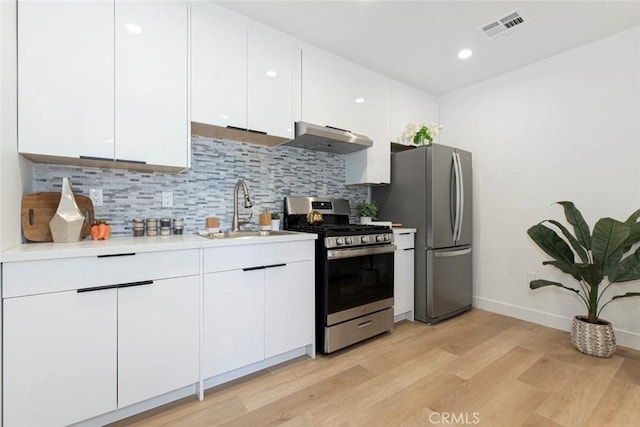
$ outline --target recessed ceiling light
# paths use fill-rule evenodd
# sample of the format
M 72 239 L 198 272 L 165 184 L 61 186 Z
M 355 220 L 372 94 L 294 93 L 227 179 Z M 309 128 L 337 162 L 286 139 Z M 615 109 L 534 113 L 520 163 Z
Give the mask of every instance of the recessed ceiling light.
M 135 34 L 139 34 L 142 33 L 142 29 L 139 25 L 132 23 L 127 23 L 125 26 L 126 30 L 130 32 Z
M 226 120 L 227 118 L 228 120 L 229 116 L 225 114 L 221 115 L 221 118 Z
M 364 103 L 365 101 L 365 99 L 361 97 L 359 97 L 355 99 L 355 102 L 358 103 Z
M 472 56 L 472 51 L 469 49 L 462 49 L 458 54 L 458 58 L 461 59 L 466 59 Z
M 273 70 L 268 70 L 266 73 L 267 76 L 271 77 L 275 77 L 277 76 L 277 72 Z

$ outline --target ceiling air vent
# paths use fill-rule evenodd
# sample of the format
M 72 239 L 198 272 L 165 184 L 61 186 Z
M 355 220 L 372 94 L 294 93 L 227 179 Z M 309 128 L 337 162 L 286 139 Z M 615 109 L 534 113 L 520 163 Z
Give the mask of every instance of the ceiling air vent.
M 488 38 L 492 40 L 510 35 L 519 30 L 528 26 L 529 20 L 522 15 L 521 11 L 517 10 L 502 17 L 493 20 L 479 28 Z

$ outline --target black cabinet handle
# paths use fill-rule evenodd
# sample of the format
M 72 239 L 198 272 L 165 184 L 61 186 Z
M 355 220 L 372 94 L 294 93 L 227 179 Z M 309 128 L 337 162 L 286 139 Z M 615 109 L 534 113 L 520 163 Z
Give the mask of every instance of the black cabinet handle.
M 113 162 L 115 160 L 112 158 L 107 158 L 92 156 L 88 156 L 80 155 L 79 158 L 81 159 L 92 160 L 96 160 Z
M 286 263 L 280 263 L 282 264 L 277 264 L 265 266 L 264 268 L 271 268 L 282 267 L 286 266 Z
M 133 160 L 121 159 L 107 158 L 92 156 L 88 156 L 80 155 L 79 157 L 80 159 L 89 160 L 94 160 L 103 161 L 128 163 L 141 164 L 146 164 L 146 161 Z
M 147 162 L 145 161 L 133 160 L 121 159 L 117 159 L 116 157 L 115 162 L 127 163 L 138 164 L 147 164 Z
M 122 288 L 133 287 L 138 286 L 151 285 L 154 283 L 153 280 L 145 280 L 147 281 L 131 282 L 118 285 L 117 284 L 118 288 Z
M 414 250 L 414 248 L 404 248 L 406 249 L 402 249 L 405 251 Z
M 116 289 L 120 286 L 118 285 L 106 285 L 108 286 L 103 286 L 87 288 L 79 289 L 78 288 L 77 293 L 81 293 L 98 291 L 112 289 Z
M 274 268 L 278 267 L 282 267 L 286 266 L 286 263 L 282 263 L 280 264 L 276 264 L 265 266 L 257 266 L 253 267 L 243 268 L 243 271 L 251 271 L 263 269 Z
M 149 285 L 154 284 L 153 280 L 149 280 L 145 281 L 134 282 L 119 284 L 102 286 L 79 289 L 78 288 L 77 293 L 81 293 L 97 291 L 122 288 L 138 286 Z
M 237 126 L 227 125 L 226 128 L 229 129 L 242 131 L 246 132 L 259 134 L 263 135 L 267 135 L 267 133 L 268 132 L 251 129 L 239 127 Z
M 405 232 L 401 233 L 397 233 L 400 235 L 408 235 L 412 233 L 409 232 Z
M 101 258 L 120 257 L 123 256 L 134 256 L 137 254 L 135 253 L 122 253 L 118 254 L 113 254 L 99 255 L 96 257 Z

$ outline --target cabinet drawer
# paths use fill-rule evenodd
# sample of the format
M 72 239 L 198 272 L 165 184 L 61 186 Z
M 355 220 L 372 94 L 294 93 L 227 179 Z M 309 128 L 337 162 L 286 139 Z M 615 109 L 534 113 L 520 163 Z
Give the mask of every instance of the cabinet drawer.
M 401 250 L 409 248 L 414 248 L 414 233 L 399 233 L 394 235 L 394 240 L 398 250 Z
M 97 256 L 7 263 L 3 264 L 3 298 L 69 290 L 99 286 L 103 286 L 140 281 L 194 275 L 199 274 L 199 249 L 141 253 L 125 253 L 112 256 Z
M 204 273 L 220 271 L 224 271 L 286 263 L 310 260 L 314 259 L 314 241 L 308 240 L 286 243 L 273 243 L 235 246 L 218 248 L 208 248 L 204 250 Z

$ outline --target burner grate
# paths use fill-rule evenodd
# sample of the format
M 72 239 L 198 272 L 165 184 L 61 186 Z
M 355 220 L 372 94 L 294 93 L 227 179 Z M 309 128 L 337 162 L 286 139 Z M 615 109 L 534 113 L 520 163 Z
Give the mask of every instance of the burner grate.
M 308 224 L 304 225 L 293 225 L 287 228 L 292 231 L 297 231 L 321 233 L 328 236 L 347 235 L 376 234 L 389 233 L 393 232 L 388 227 L 376 225 L 347 224 L 341 225 L 322 224 L 318 225 L 311 225 Z

